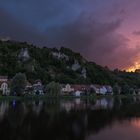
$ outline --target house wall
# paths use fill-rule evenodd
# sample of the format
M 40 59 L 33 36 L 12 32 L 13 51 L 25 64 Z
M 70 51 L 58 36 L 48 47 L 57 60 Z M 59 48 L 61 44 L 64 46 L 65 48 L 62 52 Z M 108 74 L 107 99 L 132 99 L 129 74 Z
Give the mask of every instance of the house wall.
M 63 89 L 62 87 L 62 92 L 66 92 L 69 93 L 74 91 L 73 87 L 72 89 L 71 87 L 68 83 Z

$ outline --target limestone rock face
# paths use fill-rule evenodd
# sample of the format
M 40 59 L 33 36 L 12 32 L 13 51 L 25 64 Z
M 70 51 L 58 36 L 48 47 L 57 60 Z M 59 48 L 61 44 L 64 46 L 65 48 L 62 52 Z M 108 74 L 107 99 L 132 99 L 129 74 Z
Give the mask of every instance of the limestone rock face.
M 52 54 L 54 58 L 59 59 L 66 59 L 67 62 L 69 59 L 69 57 L 63 53 L 57 52 L 53 52 Z
M 22 61 L 26 61 L 30 59 L 30 56 L 27 48 L 22 48 L 19 53 L 18 56 L 19 60 Z
M 81 76 L 85 78 L 86 80 L 87 76 L 87 72 L 86 68 L 83 68 L 81 72 Z
M 75 62 L 72 66 L 72 70 L 75 71 L 76 71 L 81 68 L 81 66 L 77 60 L 75 60 Z

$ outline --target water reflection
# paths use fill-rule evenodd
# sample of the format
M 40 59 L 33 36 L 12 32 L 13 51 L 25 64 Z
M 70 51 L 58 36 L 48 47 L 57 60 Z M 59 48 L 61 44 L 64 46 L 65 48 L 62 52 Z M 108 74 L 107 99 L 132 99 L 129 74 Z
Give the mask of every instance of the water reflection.
M 1 101 L 0 108 L 0 122 L 2 120 L 5 114 L 9 107 L 9 103 L 5 101 L 3 101 L 2 103 Z
M 57 140 L 94 140 L 92 139 L 100 140 L 104 139 L 105 140 L 109 140 L 113 139 L 116 140 L 120 139 L 127 140 L 140 139 L 140 98 L 135 97 L 133 98 L 123 98 L 125 99 L 117 98 L 103 98 L 95 100 L 85 99 L 81 99 L 79 98 L 71 100 L 50 100 L 46 101 L 38 100 L 18 101 L 14 100 L 9 102 L 7 101 L 0 101 L 0 135 L 2 140 L 25 140 L 23 139 L 30 140 L 42 139 Z
M 34 113 L 35 111 L 36 115 L 39 115 L 41 110 L 42 110 L 43 106 L 43 101 L 33 101 L 32 104 L 32 109 Z

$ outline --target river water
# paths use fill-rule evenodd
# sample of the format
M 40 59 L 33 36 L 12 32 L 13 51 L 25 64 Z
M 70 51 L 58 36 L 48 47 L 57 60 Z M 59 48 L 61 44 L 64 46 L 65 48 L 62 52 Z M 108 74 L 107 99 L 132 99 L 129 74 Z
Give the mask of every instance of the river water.
M 102 98 L 94 100 L 86 99 L 79 99 L 79 98 L 68 100 L 52 100 L 52 99 L 45 101 L 39 100 L 17 101 L 16 100 L 10 101 L 0 101 L 0 140 L 140 140 L 140 97 L 134 97 L 132 98 L 127 98 L 123 99 L 117 98 Z

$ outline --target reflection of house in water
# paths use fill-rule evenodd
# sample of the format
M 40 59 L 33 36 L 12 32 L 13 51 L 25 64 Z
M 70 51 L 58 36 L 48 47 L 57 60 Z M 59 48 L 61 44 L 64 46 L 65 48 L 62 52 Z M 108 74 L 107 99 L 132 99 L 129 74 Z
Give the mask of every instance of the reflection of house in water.
M 93 111 L 94 110 L 99 109 L 112 109 L 114 105 L 114 99 L 113 98 L 107 99 L 109 98 L 100 98 L 102 99 L 97 99 L 94 106 L 92 106 Z
M 84 110 L 86 107 L 86 105 L 84 101 L 83 101 L 79 98 L 69 101 L 62 101 L 61 104 L 61 108 L 67 111 L 68 112 L 72 110 Z
M 67 112 L 71 111 L 72 108 L 74 108 L 74 104 L 70 101 L 65 101 L 60 103 L 62 104 L 60 105 L 61 109 L 63 109 L 67 111 Z
M 35 112 L 38 116 L 43 107 L 43 101 L 39 100 L 41 101 L 33 101 L 32 104 L 33 105 L 32 108 L 33 112 Z
M 89 86 L 92 87 L 90 88 L 94 90 L 96 94 L 107 95 L 113 95 L 113 90 L 111 86 L 109 85 L 93 85 Z
M 22 107 L 24 115 L 26 115 L 28 113 L 29 109 L 27 105 L 28 104 L 24 102 L 20 103 L 22 104 Z
M 1 101 L 0 108 L 0 120 L 2 120 L 5 114 L 9 107 L 9 103 L 7 101 L 3 101 L 2 103 Z

